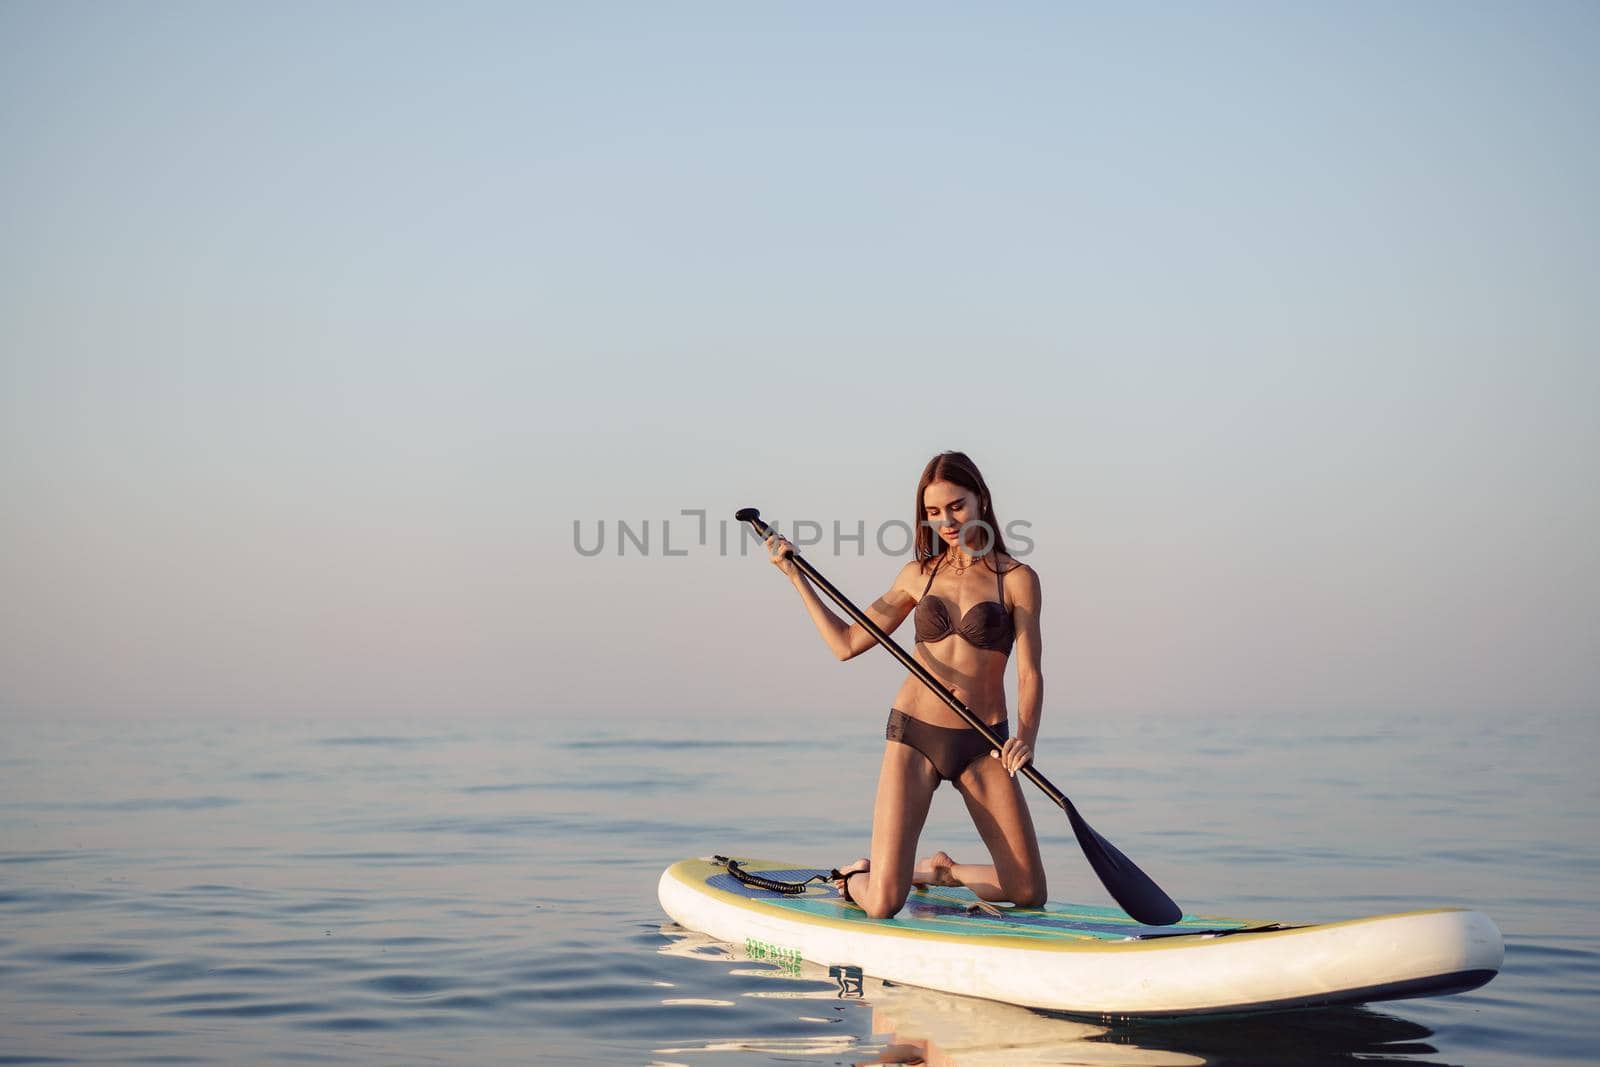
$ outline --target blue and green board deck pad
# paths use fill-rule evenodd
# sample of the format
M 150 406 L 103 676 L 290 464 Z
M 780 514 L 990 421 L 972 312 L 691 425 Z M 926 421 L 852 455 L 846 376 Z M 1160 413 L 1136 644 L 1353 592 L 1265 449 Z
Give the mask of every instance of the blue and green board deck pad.
M 750 957 L 797 969 L 801 961 L 910 985 L 1037 1008 L 1093 1015 L 1173 1015 L 1296 1008 L 1446 994 L 1476 988 L 1496 976 L 1504 955 L 1500 931 L 1487 916 L 1472 910 L 1442 908 L 1308 925 L 1186 914 L 1173 926 L 1144 927 L 1117 909 L 1050 902 L 1038 909 L 1001 908 L 998 916 L 973 908 L 978 899 L 966 889 L 934 887 L 914 892 L 895 917 L 878 921 L 844 900 L 830 884 L 815 882 L 793 895 L 744 884 L 713 859 L 686 859 L 670 866 L 657 887 L 662 908 L 681 926 L 745 948 Z M 827 872 L 796 863 L 738 858 L 744 870 L 782 882 L 800 883 Z

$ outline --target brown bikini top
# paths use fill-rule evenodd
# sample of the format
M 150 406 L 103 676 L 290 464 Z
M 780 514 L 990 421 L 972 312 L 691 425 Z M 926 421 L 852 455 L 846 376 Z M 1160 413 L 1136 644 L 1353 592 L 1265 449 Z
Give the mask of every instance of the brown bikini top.
M 915 610 L 915 632 L 918 643 L 939 641 L 955 632 L 976 647 L 1009 655 L 1015 636 L 1013 619 L 1003 604 L 1003 574 L 996 568 L 998 601 L 985 601 L 972 606 L 958 624 L 952 622 L 949 605 L 942 597 L 927 595 L 933 579 L 945 559 L 941 558 L 934 568 Z

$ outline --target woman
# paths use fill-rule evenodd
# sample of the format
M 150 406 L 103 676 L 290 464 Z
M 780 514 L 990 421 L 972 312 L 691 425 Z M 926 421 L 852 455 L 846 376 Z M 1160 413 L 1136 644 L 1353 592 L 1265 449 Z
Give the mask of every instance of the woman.
M 941 452 L 927 464 L 917 485 L 916 557 L 901 569 L 890 589 L 864 612 L 886 633 L 892 633 L 915 608 L 916 658 L 1006 743 L 998 753 L 917 678 L 908 673 L 891 707 L 873 817 L 871 856 L 842 869 L 841 893 L 875 918 L 891 917 L 901 908 L 914 884 L 964 885 L 983 899 L 1037 908 L 1046 900 L 1046 883 L 1036 833 L 1015 772 L 1033 758 L 1042 704 L 1039 623 L 1041 593 L 1036 573 L 1007 554 L 986 482 L 970 459 L 961 452 Z M 992 864 L 960 864 L 941 851 L 915 864 L 915 849 L 935 790 L 946 779 L 961 793 L 992 858 Z M 784 550 L 788 540 L 773 535 L 766 540 L 773 564 L 791 578 L 821 635 L 841 661 L 853 658 L 877 644 L 865 628 L 834 616 Z M 1017 736 L 1009 736 L 1003 674 L 1014 641 L 1018 657 L 1019 707 Z

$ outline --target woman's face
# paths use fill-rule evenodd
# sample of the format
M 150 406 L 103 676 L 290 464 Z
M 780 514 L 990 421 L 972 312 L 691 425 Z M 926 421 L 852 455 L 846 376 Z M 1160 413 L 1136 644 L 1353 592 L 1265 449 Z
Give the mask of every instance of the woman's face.
M 961 527 L 968 523 L 975 523 L 981 518 L 977 493 L 950 482 L 936 480 L 926 487 L 923 494 L 924 521 L 933 524 L 936 533 L 948 545 L 956 544 Z M 975 540 L 980 543 L 986 538 L 982 527 L 968 527 L 967 538 L 969 544 Z

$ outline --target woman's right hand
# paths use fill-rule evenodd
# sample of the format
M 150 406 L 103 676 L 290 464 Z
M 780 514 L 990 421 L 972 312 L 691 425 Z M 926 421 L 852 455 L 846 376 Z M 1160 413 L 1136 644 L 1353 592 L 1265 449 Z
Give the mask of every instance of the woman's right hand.
M 787 539 L 778 534 L 769 534 L 765 542 L 772 563 L 791 579 L 798 573 L 798 569 L 792 557 L 787 554 L 794 547 Z

